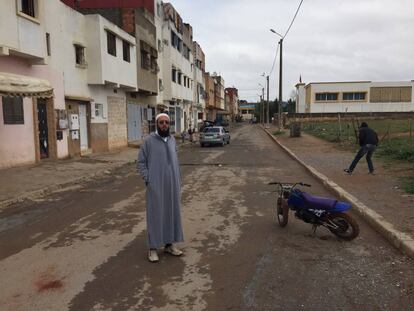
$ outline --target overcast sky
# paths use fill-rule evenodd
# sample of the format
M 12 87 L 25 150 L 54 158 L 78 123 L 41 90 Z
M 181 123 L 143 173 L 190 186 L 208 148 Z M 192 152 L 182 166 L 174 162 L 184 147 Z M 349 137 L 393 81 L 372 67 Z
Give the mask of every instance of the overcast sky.
M 414 0 L 304 0 L 295 22 L 285 39 L 283 45 L 283 99 L 287 101 L 301 74 L 304 83 L 323 81 L 402 81 L 414 79 Z M 262 72 L 270 73 L 279 38 L 268 30 L 272 28 L 282 34 L 285 33 L 301 0 L 170 0 L 185 22 L 193 26 L 194 40 L 199 42 L 206 55 L 206 71 L 221 73 L 227 86 L 234 86 L 240 89 L 240 97 L 249 100 L 257 100 L 260 90 L 259 83 L 265 85 L 265 79 L 261 77 Z M 278 96 L 278 80 L 279 58 L 270 77 L 270 93 L 271 100 Z

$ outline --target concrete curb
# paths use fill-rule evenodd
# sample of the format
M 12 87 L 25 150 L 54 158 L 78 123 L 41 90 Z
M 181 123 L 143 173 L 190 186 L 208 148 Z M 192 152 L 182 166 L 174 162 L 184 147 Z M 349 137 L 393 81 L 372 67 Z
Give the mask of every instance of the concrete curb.
M 103 169 L 88 175 L 73 179 L 73 180 L 60 183 L 45 187 L 41 189 L 31 191 L 12 199 L 5 200 L 0 202 L 0 210 L 4 209 L 14 204 L 21 202 L 25 200 L 34 200 L 39 199 L 45 196 L 54 192 L 63 190 L 66 188 L 70 189 L 74 185 L 83 182 L 91 181 L 96 178 L 111 174 L 111 172 L 125 165 L 135 163 L 130 161 L 115 164 L 110 167 Z
M 323 183 L 329 190 L 338 195 L 340 199 L 348 201 L 353 205 L 354 209 L 370 226 L 384 237 L 395 247 L 410 257 L 414 259 L 414 239 L 409 235 L 396 229 L 393 225 L 384 219 L 384 217 L 368 207 L 352 195 L 347 192 L 327 177 L 318 171 L 313 167 L 307 164 L 300 159 L 289 149 L 281 143 L 265 128 L 261 127 L 273 140 L 277 144 L 292 158 L 302 165 L 309 173 Z

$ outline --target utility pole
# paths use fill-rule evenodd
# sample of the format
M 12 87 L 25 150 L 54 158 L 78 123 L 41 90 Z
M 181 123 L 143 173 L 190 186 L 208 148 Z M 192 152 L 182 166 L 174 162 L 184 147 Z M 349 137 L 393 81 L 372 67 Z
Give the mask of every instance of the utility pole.
M 263 86 L 262 91 L 262 119 L 261 119 L 263 126 L 265 122 L 264 119 L 265 114 L 264 103 L 265 98 L 264 94 L 264 90 L 265 90 Z
M 270 120 L 269 111 L 269 76 L 268 74 L 266 78 L 267 80 L 267 126 L 269 126 L 269 118 Z
M 282 37 L 279 42 L 280 46 L 280 62 L 279 81 L 279 98 L 278 113 L 278 117 L 279 131 L 282 131 L 282 66 L 282 53 L 283 37 Z

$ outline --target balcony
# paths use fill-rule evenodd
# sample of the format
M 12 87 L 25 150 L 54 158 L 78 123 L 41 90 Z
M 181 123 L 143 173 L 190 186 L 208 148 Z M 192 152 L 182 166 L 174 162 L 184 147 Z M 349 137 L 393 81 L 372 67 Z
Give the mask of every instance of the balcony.
M 43 15 L 38 13 L 43 7 L 36 5 L 36 10 L 31 13 L 29 12 L 25 12 L 21 7 L 21 1 L 2 1 L 2 8 L 0 11 L 0 19 L 2 22 L 2 27 L 0 27 L 0 56 L 14 56 L 21 57 L 27 60 L 32 64 L 45 64 L 47 55 L 46 46 L 46 34 L 43 28 L 41 21 L 38 16 L 42 16 Z
M 117 87 L 122 87 L 131 91 L 137 90 L 137 75 L 135 38 L 113 24 L 99 15 L 86 15 L 86 37 L 88 49 L 87 58 L 88 84 L 105 84 Z

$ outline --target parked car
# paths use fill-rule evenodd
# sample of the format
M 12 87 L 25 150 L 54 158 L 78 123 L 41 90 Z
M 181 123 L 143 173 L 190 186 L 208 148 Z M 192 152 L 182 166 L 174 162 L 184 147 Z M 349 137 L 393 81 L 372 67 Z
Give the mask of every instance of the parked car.
M 201 147 L 203 147 L 207 145 L 219 145 L 223 146 L 226 144 L 230 144 L 230 135 L 228 130 L 221 126 L 215 126 L 211 127 L 206 127 L 202 133 L 200 133 L 200 143 Z
M 205 120 L 204 120 L 201 125 L 199 129 L 200 132 L 203 132 L 205 128 L 209 127 L 214 126 L 214 122 L 213 121 Z

